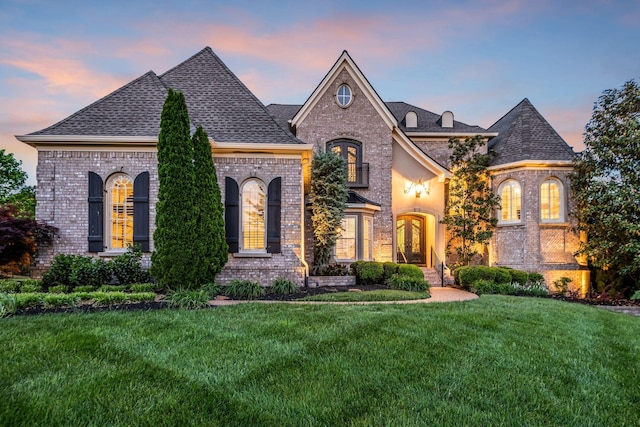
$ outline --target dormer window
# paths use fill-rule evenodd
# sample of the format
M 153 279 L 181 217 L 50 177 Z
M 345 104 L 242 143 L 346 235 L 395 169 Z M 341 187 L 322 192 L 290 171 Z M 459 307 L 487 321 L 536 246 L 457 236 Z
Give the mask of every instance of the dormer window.
M 349 106 L 352 102 L 353 98 L 352 92 L 350 88 L 347 84 L 342 84 L 338 89 L 336 96 L 337 102 L 340 107 L 345 108 Z
M 441 119 L 441 127 L 444 128 L 453 128 L 454 124 L 454 116 L 452 112 L 450 111 L 446 111 L 442 114 Z
M 417 121 L 417 114 L 412 111 L 408 111 L 405 117 L 405 124 L 407 128 L 415 128 L 418 126 Z

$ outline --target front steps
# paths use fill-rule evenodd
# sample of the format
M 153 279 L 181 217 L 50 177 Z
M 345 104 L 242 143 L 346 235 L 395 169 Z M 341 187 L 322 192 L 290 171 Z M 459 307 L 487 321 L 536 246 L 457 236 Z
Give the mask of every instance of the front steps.
M 435 286 L 442 286 L 442 284 L 441 279 L 439 274 L 434 268 L 420 267 L 424 274 L 425 279 L 432 287 Z

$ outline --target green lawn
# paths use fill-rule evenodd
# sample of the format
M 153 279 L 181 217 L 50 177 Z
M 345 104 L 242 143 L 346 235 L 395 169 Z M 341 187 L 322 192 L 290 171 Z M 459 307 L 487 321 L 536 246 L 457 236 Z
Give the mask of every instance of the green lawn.
M 553 300 L 484 295 L 478 300 L 460 303 L 401 305 L 334 305 L 247 304 L 195 311 L 111 312 L 88 314 L 58 314 L 2 319 L 0 330 L 0 425 L 246 425 L 251 426 L 314 425 L 548 425 L 571 426 L 607 425 L 638 425 L 640 402 L 640 318 Z
M 356 292 L 342 292 L 328 293 L 305 297 L 300 300 L 305 301 L 345 302 L 397 301 L 406 300 L 417 300 L 429 298 L 431 293 L 427 292 L 420 292 L 384 289 Z

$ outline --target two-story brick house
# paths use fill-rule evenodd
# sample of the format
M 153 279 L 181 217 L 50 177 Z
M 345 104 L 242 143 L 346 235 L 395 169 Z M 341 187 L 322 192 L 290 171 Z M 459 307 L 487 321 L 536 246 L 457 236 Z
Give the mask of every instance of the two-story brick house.
M 570 232 L 567 217 L 569 198 L 567 177 L 573 152 L 526 99 L 488 129 L 457 122 L 450 111 L 439 115 L 402 102 L 384 102 L 345 50 L 303 105 L 263 105 L 208 47 L 190 58 L 160 76 L 151 71 L 51 127 L 16 138 L 38 149 L 37 190 L 37 218 L 61 228 L 60 240 L 38 258 L 38 270 L 45 269 L 57 253 L 91 254 L 106 257 L 115 256 L 131 243 L 139 243 L 147 256 L 153 249 L 152 237 L 158 188 L 156 146 L 162 105 L 169 87 L 184 93 L 193 127 L 202 125 L 209 135 L 225 206 L 226 237 L 230 247 L 229 262 L 217 279 L 223 284 L 233 278 L 250 278 L 266 284 L 279 277 L 287 277 L 302 285 L 312 259 L 312 236 L 306 200 L 312 149 L 334 150 L 347 160 L 347 180 L 350 192 L 341 235 L 335 250 L 337 261 L 347 263 L 360 259 L 414 263 L 430 268 L 445 259 L 445 228 L 441 224 L 447 195 L 449 138 L 482 135 L 498 154 L 492 168 L 494 189 L 502 196 L 502 209 L 496 213 L 501 221 L 491 246 L 489 262 L 543 272 L 550 280 L 560 274 L 582 280 L 582 267 L 572 255 L 578 242 Z

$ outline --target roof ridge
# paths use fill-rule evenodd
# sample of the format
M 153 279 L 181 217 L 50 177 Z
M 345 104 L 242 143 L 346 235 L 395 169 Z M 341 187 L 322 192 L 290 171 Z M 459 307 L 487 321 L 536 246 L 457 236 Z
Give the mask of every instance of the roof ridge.
M 47 127 L 29 134 L 32 135 L 43 133 L 47 131 L 55 129 L 65 123 L 87 111 L 110 98 L 130 87 L 144 78 L 148 76 L 152 76 L 155 83 L 159 83 L 161 87 L 165 90 L 167 89 L 165 85 L 160 80 L 154 71 L 150 70 L 137 78 L 102 97 L 92 103 L 61 120 Z

